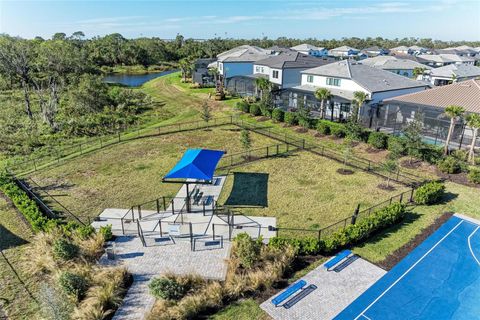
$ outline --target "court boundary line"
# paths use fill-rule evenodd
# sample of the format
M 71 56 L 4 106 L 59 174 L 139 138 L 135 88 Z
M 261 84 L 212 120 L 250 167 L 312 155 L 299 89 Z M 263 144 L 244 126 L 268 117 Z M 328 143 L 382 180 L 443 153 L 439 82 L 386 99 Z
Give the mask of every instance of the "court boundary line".
M 359 319 L 367 311 L 380 299 L 392 288 L 402 279 L 418 264 L 429 254 L 442 242 L 455 230 L 465 221 L 463 220 L 462 220 L 457 224 L 446 234 L 432 247 L 419 259 L 411 266 L 393 283 L 386 289 L 369 305 L 353 320 L 355 320 Z
M 468 242 L 469 249 L 471 254 L 476 261 L 479 266 L 480 266 L 480 262 L 475 255 L 472 248 L 471 243 L 471 237 L 477 232 L 480 227 L 480 226 L 476 226 L 478 227 L 469 235 L 468 239 L 467 243 Z

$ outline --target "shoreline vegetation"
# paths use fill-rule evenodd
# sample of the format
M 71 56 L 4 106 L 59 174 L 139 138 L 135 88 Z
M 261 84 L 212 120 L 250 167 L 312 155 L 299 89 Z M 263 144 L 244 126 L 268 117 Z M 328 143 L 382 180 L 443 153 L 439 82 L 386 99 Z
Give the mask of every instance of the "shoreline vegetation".
M 147 66 L 139 65 L 118 65 L 111 67 L 107 66 L 103 66 L 99 69 L 104 75 L 109 74 L 123 74 L 140 75 L 144 74 L 157 73 L 174 70 L 178 68 L 177 63 L 167 62 Z

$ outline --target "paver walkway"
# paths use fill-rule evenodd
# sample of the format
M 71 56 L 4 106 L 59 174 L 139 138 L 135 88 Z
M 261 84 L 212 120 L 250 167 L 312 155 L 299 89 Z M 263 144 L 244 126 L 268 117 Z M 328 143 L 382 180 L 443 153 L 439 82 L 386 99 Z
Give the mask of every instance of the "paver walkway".
M 100 262 L 104 264 L 125 266 L 134 275 L 134 281 L 127 294 L 122 305 L 115 314 L 114 319 L 143 319 L 143 317 L 153 306 L 154 300 L 148 291 L 148 284 L 152 277 L 160 275 L 167 272 L 172 272 L 176 274 L 190 274 L 194 273 L 208 279 L 225 280 L 227 269 L 227 260 L 229 256 L 230 246 L 230 242 L 225 242 L 223 248 L 216 248 L 211 250 L 195 251 L 191 251 L 190 242 L 186 241 L 177 241 L 176 244 L 161 244 L 144 247 L 138 237 L 125 237 L 118 237 L 115 242 L 115 260 L 108 260 L 104 256 Z
M 288 310 L 281 306 L 275 307 L 271 302 L 272 298 L 261 304 L 261 308 L 267 312 L 273 318 L 277 320 L 329 320 L 334 317 L 372 285 L 386 273 L 386 271 L 360 258 L 358 258 L 339 272 L 326 270 L 323 265 L 320 266 L 306 275 L 302 279 L 306 281 L 307 285 L 314 284 L 318 288 L 312 292 Z

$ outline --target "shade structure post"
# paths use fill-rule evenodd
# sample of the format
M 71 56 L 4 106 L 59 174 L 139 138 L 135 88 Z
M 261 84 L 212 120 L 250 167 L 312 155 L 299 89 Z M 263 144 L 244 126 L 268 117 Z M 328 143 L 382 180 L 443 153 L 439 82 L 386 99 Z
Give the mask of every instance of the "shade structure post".
M 187 194 L 186 199 L 186 212 L 189 213 L 191 212 L 190 199 L 189 187 L 189 183 L 186 183 L 186 190 Z

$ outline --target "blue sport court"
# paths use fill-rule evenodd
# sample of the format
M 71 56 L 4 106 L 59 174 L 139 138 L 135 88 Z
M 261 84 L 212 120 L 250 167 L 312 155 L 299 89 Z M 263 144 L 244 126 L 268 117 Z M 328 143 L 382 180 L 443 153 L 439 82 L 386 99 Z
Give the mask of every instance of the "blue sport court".
M 383 319 L 407 320 L 474 319 L 480 319 L 480 225 L 472 219 L 453 216 L 398 264 L 333 319 L 385 320 Z

